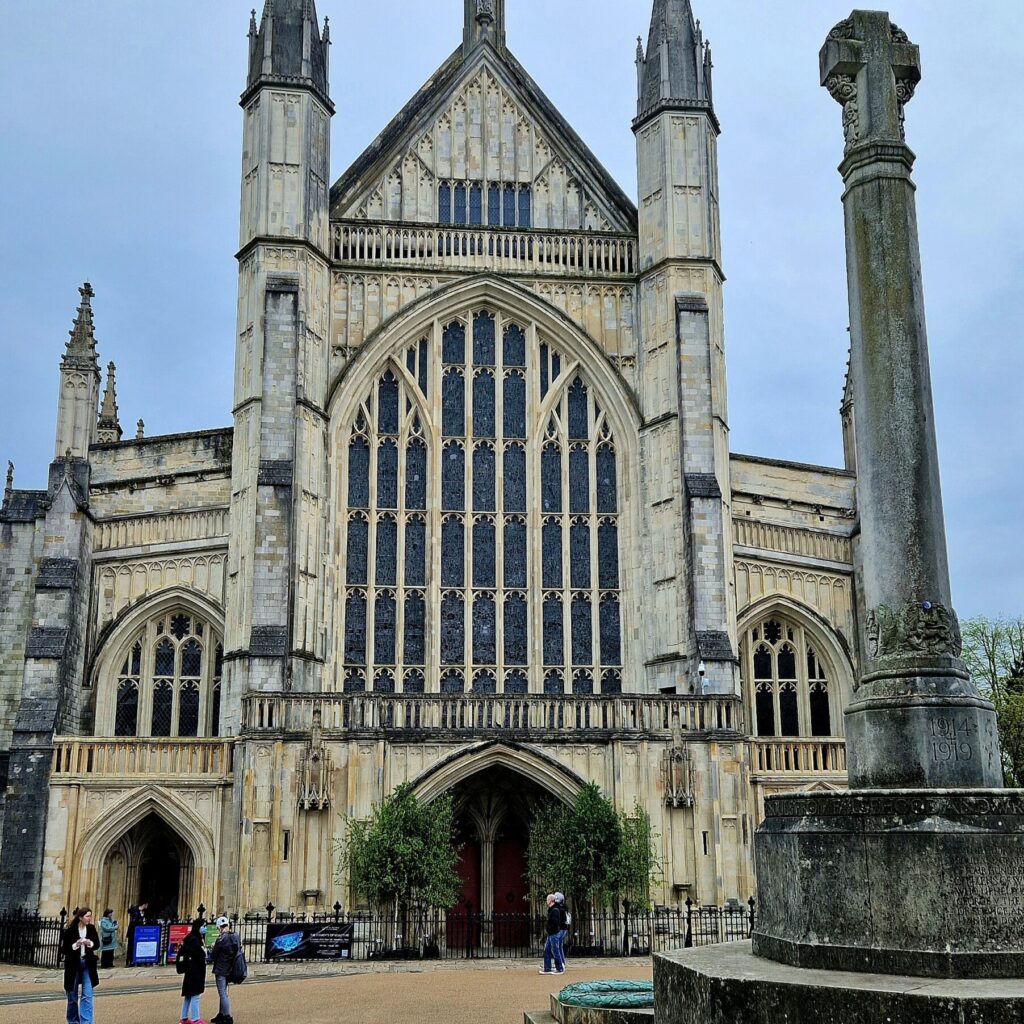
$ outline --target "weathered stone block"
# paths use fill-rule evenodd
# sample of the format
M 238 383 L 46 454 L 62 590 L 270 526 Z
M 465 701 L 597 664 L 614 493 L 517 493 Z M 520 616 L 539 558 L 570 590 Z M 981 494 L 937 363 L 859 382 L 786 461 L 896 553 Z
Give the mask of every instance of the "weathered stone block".
M 1024 790 L 919 790 L 779 796 L 766 801 L 766 818 L 755 836 L 755 866 L 759 884 L 759 904 L 753 942 L 757 954 L 798 967 L 940 977 L 1020 977 L 1024 972 L 1024 931 L 1020 928 L 1019 908 L 1024 899 Z
M 47 558 L 41 560 L 36 585 L 37 589 L 73 589 L 77 578 L 77 560 L 68 558 Z
M 654 956 L 656 1024 L 718 1024 L 739 1021 L 749 1024 L 975 1024 L 1017 1024 L 1024 1014 L 1024 981 L 938 980 L 805 969 L 778 964 L 752 955 L 750 943 L 742 942 L 684 950 Z

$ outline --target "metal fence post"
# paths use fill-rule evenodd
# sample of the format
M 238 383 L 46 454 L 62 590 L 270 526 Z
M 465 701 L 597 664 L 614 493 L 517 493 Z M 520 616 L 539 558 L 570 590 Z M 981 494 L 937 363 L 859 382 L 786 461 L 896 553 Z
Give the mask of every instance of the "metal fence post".
M 689 895 L 686 900 L 686 930 L 684 942 L 684 948 L 689 948 L 694 945 L 692 927 L 692 914 L 693 902 Z

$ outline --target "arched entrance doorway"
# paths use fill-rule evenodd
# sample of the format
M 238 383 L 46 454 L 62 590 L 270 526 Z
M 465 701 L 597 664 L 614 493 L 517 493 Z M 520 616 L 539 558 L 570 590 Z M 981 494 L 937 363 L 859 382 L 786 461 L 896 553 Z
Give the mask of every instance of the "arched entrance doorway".
M 157 814 L 150 813 L 125 832 L 110 849 L 104 862 L 103 883 L 104 905 L 112 908 L 126 921 L 128 906 L 145 902 L 149 903 L 148 914 L 153 919 L 192 915 L 194 905 L 195 864 L 191 846 Z
M 493 765 L 455 784 L 450 791 L 454 799 L 459 842 L 462 846 L 458 871 L 462 884 L 459 900 L 448 916 L 448 944 L 472 949 L 481 946 L 516 947 L 528 944 L 532 911 L 527 873 L 527 852 L 530 824 L 539 805 L 552 799 L 550 792 L 520 773 L 503 766 Z

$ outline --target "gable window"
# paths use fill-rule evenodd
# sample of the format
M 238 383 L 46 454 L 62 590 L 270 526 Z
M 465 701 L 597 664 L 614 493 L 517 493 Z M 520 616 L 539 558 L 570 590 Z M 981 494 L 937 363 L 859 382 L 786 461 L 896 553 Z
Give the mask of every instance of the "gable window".
M 815 640 L 803 626 L 778 614 L 772 614 L 747 630 L 743 638 L 742 660 L 751 704 L 756 735 L 763 737 L 833 736 L 839 708 L 833 705 L 836 689 L 835 681 L 829 675 L 815 645 Z
M 338 493 L 349 496 L 340 551 L 347 554 L 340 601 L 339 685 L 352 692 L 393 685 L 398 692 L 423 692 L 424 687 L 446 693 L 620 692 L 623 655 L 618 527 L 619 509 L 616 441 L 610 423 L 583 371 L 535 328 L 486 309 L 474 309 L 407 347 L 402 356 L 409 373 L 396 374 L 393 362 L 383 367 L 354 414 L 337 450 L 345 453 Z M 382 460 L 388 465 L 387 486 L 378 485 Z M 385 574 L 366 572 L 373 564 L 388 566 Z M 533 506 L 543 510 L 535 519 L 527 513 Z
M 191 737 L 218 735 L 220 728 L 221 681 L 223 670 L 223 645 L 210 623 L 185 611 L 178 611 L 156 617 L 139 631 L 116 662 L 119 667 L 113 686 L 113 705 L 108 715 L 114 736 Z
M 442 225 L 505 227 L 532 228 L 532 188 L 526 184 L 492 182 L 488 183 L 443 181 L 438 184 L 437 200 L 438 204 L 437 221 Z

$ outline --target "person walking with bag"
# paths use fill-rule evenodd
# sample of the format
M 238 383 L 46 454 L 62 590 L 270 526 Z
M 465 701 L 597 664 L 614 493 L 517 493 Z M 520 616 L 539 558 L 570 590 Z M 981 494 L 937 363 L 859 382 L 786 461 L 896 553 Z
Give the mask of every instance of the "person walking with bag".
M 555 904 L 561 915 L 561 929 L 557 937 L 557 950 L 558 965 L 563 972 L 566 968 L 565 945 L 571 922 L 571 916 L 566 906 L 566 896 L 560 892 L 554 892 Z
M 211 1019 L 210 1024 L 234 1024 L 228 992 L 229 979 L 236 977 L 236 962 L 241 952 L 238 936 L 230 930 L 230 922 L 226 916 L 217 917 L 216 924 L 220 933 L 212 949 L 213 970 L 219 998 L 219 1013 Z
M 563 922 L 562 913 L 557 906 L 553 893 L 546 896 L 547 916 L 545 927 L 546 933 L 546 939 L 543 954 L 543 966 L 538 973 L 544 975 L 561 974 L 565 971 L 561 966 L 558 955 L 558 936 L 562 929 Z
M 179 946 L 176 953 L 176 968 L 178 973 L 183 975 L 182 988 L 182 1006 L 180 1024 L 206 1024 L 201 1020 L 200 1005 L 201 997 L 205 990 L 206 966 L 206 952 L 203 940 L 205 929 L 201 919 L 197 918 L 193 923 L 189 933 Z
M 97 952 L 100 945 L 100 938 L 92 919 L 91 908 L 85 907 L 76 910 L 62 936 L 62 949 L 64 964 L 64 988 L 67 998 L 67 1012 L 66 1017 L 68 1024 L 94 1024 L 94 990 L 99 985 Z
M 117 934 L 118 925 L 113 916 L 112 908 L 107 908 L 99 923 L 100 945 L 100 968 L 105 969 L 113 969 L 113 958 L 118 945 Z

